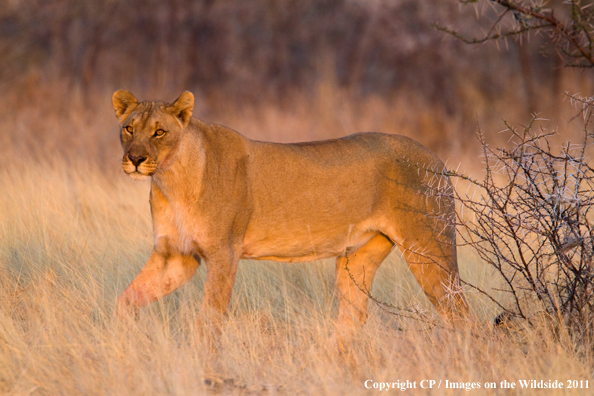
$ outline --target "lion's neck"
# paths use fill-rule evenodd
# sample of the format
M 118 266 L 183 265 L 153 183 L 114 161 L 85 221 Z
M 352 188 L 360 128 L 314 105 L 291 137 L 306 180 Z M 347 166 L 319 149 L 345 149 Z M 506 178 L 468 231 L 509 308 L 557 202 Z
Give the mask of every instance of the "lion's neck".
M 169 199 L 174 200 L 190 196 L 198 196 L 200 191 L 205 162 L 205 154 L 200 141 L 200 136 L 190 133 L 186 133 L 181 143 L 179 152 L 176 157 L 166 169 L 158 171 L 153 177 L 153 181 L 165 195 Z

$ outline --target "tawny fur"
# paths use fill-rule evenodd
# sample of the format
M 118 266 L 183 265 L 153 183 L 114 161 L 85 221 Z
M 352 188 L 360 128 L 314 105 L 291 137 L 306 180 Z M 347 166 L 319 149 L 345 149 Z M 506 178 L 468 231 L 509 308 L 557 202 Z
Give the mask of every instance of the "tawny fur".
M 192 277 L 202 259 L 208 269 L 202 311 L 206 315 L 224 316 L 227 312 L 239 259 L 263 259 L 284 262 L 299 262 L 337 256 L 336 285 L 339 302 L 339 326 L 351 328 L 366 321 L 368 296 L 359 289 L 371 287 L 376 270 L 395 245 L 401 250 L 410 268 L 429 299 L 447 320 L 467 315 L 467 305 L 459 288 L 454 228 L 444 219 L 453 217 L 453 200 L 435 191 L 438 182 L 440 192 L 452 187 L 447 178 L 438 175 L 444 164 L 426 148 L 407 137 L 377 133 L 359 133 L 341 139 L 293 144 L 281 144 L 253 141 L 224 126 L 208 124 L 192 118 L 193 95 L 186 91 L 172 104 L 157 102 L 138 102 L 131 93 L 121 90 L 113 94 L 113 104 L 121 125 L 121 139 L 124 150 L 123 169 L 134 178 L 151 178 L 150 200 L 154 227 L 154 250 L 142 270 L 118 299 L 118 311 L 141 307 L 174 291 Z

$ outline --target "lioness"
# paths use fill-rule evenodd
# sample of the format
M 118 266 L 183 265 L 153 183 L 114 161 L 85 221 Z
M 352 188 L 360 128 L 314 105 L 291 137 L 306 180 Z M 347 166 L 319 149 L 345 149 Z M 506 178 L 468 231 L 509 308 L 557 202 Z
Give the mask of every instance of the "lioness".
M 370 288 L 377 269 L 395 245 L 401 250 L 411 270 L 427 296 L 442 316 L 448 319 L 467 315 L 467 304 L 459 289 L 454 228 L 446 220 L 454 211 L 452 198 L 434 193 L 435 175 L 425 169 L 443 170 L 443 163 L 426 148 L 407 137 L 377 133 L 359 133 L 341 139 L 293 144 L 278 144 L 251 140 L 224 126 L 208 124 L 192 117 L 194 98 L 187 90 L 172 104 L 150 101 L 139 102 L 129 91 L 118 90 L 112 99 L 116 115 L 120 122 L 124 171 L 134 179 L 151 179 L 150 201 L 154 228 L 154 248 L 145 266 L 118 299 L 118 311 L 141 307 L 170 293 L 189 281 L 203 259 L 207 269 L 202 312 L 208 315 L 226 315 L 239 262 L 241 258 L 293 262 L 301 262 L 336 256 L 336 286 L 339 303 L 338 325 L 349 328 L 363 324 L 367 316 L 368 296 L 360 290 Z M 446 188 L 452 186 L 447 178 L 440 176 L 438 181 Z

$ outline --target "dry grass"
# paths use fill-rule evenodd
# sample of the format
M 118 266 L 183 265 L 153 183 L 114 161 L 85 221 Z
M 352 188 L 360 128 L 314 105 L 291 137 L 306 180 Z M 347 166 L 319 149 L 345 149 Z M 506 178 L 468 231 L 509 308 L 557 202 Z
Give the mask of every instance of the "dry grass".
M 186 287 L 141 312 L 138 322 L 120 323 L 112 316 L 116 298 L 141 267 L 150 252 L 152 238 L 147 184 L 132 182 L 120 172 L 116 125 L 105 93 L 96 113 L 85 112 L 83 102 L 55 103 L 45 108 L 22 104 L 31 111 L 7 114 L 1 127 L 8 150 L 2 154 L 0 208 L 0 393 L 10 395 L 40 394 L 176 395 L 212 393 L 229 394 L 372 394 L 378 390 L 364 388 L 365 381 L 417 381 L 416 395 L 437 393 L 419 388 L 421 380 L 494 383 L 524 379 L 583 380 L 591 378 L 591 362 L 580 359 L 542 332 L 532 332 L 517 338 L 489 330 L 495 311 L 483 298 L 469 294 L 480 325 L 471 331 L 426 330 L 421 323 L 386 314 L 374 305 L 368 323 L 345 354 L 340 354 L 333 340 L 335 311 L 333 262 L 328 260 L 306 264 L 285 264 L 245 261 L 240 264 L 229 320 L 220 341 L 218 357 L 209 355 L 196 330 L 197 309 L 201 304 L 204 267 Z M 290 112 L 273 107 L 258 110 L 248 109 L 230 114 L 228 123 L 255 138 L 280 141 L 316 139 L 372 129 L 396 132 L 408 108 L 370 99 L 356 105 L 342 98 L 336 89 L 321 87 L 317 102 L 307 105 L 298 100 Z M 431 308 L 396 251 L 379 270 L 372 292 L 381 299 L 398 305 Z M 467 251 L 460 252 L 462 276 L 481 286 L 494 282 L 493 275 Z M 34 133 L 43 128 L 46 149 L 34 142 Z M 474 391 L 474 394 L 508 394 L 504 389 Z M 546 392 L 552 395 L 577 393 L 565 389 Z M 440 390 L 439 394 L 460 394 L 460 389 Z M 456 144 L 443 149 L 446 154 L 457 152 Z M 405 133 L 414 136 L 414 130 L 403 127 Z

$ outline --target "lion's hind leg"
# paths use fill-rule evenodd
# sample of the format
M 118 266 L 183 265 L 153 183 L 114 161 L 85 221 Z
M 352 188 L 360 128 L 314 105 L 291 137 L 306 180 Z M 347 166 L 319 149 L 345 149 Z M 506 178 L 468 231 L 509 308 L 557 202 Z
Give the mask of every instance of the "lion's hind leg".
M 436 308 L 441 317 L 447 322 L 454 323 L 466 318 L 468 315 L 468 305 L 460 287 L 457 268 L 454 263 L 446 261 L 440 261 L 426 252 L 416 252 L 405 249 L 403 249 L 406 260 L 409 268 L 422 288 L 425 294 Z
M 381 233 L 372 238 L 355 252 L 347 255 L 338 257 L 336 263 L 336 290 L 339 303 L 338 326 L 344 329 L 350 329 L 363 325 L 366 320 L 368 312 L 368 295 L 377 269 L 393 248 L 394 244 Z
M 442 318 L 447 322 L 455 324 L 467 318 L 469 310 L 465 297 L 460 286 L 458 270 L 455 237 L 446 231 L 440 235 L 433 233 L 427 234 L 422 232 L 422 226 L 417 225 L 417 227 L 411 227 L 406 234 L 406 238 L 399 237 L 394 239 L 405 259 L 409 268 L 426 295 L 435 307 Z M 413 234 L 414 230 L 419 233 Z

